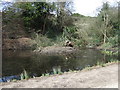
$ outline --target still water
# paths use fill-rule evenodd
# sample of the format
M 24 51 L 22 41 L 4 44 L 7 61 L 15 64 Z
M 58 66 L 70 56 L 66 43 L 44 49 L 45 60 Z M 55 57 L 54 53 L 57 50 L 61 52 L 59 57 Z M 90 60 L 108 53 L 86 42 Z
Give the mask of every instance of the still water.
M 32 51 L 13 51 L 7 50 L 9 51 L 3 51 L 2 64 L 2 75 L 3 77 L 8 76 L 19 75 L 25 70 L 30 74 L 32 75 L 33 74 L 37 76 L 39 76 L 43 74 L 44 73 L 50 73 L 52 74 L 54 68 L 60 67 L 62 72 L 70 70 L 80 70 L 87 66 L 92 66 L 97 64 L 97 62 L 109 62 L 107 61 L 111 59 L 109 58 L 113 58 L 105 55 L 103 55 L 99 50 L 91 49 L 84 49 L 82 50 L 78 50 L 80 51 L 70 54 L 68 53 L 60 55 L 45 55 L 37 53 L 33 53 Z

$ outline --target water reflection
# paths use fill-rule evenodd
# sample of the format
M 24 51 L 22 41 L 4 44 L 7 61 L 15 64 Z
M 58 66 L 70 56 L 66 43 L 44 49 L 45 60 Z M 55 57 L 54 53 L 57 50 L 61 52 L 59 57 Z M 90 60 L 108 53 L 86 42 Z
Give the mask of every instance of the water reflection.
M 9 76 L 16 75 L 20 75 L 23 70 L 25 70 L 30 73 L 28 74 L 39 76 L 43 74 L 44 73 L 53 73 L 53 70 L 55 70 L 55 67 L 60 67 L 62 72 L 70 70 L 78 70 L 83 68 L 87 66 L 91 66 L 95 65 L 98 61 L 101 62 L 107 62 L 108 58 L 112 58 L 104 55 L 100 53 L 100 51 L 92 49 L 85 49 L 74 53 L 69 54 L 67 53 L 60 55 L 45 55 L 34 53 L 31 51 L 3 51 L 2 69 L 2 76 Z

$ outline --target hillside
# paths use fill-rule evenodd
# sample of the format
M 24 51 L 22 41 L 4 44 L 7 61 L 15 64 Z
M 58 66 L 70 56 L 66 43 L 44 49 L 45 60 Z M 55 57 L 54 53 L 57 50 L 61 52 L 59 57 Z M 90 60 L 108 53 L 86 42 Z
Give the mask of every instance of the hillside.
M 69 4 L 65 2 L 66 3 L 59 3 L 34 2 L 36 3 L 31 2 L 27 2 L 25 3 L 11 3 L 11 6 L 8 5 L 8 10 L 6 7 L 5 9 L 2 13 L 2 25 L 3 45 L 3 49 L 12 49 L 13 46 L 14 47 L 18 47 L 15 49 L 18 49 L 20 45 L 15 45 L 5 44 L 7 43 L 11 40 L 10 42 L 21 42 L 19 38 L 27 38 L 31 39 L 31 41 L 37 43 L 34 45 L 34 49 L 38 49 L 40 47 L 53 46 L 51 45 L 63 46 L 65 45 L 65 41 L 69 41 L 74 44 L 75 47 L 82 48 L 88 47 L 95 48 L 99 46 L 104 49 L 109 49 L 116 48 L 118 45 L 119 24 L 118 19 L 116 16 L 118 15 L 118 8 L 116 7 L 111 7 L 107 2 L 103 4 L 101 9 L 99 12 L 98 16 L 94 17 L 85 16 L 77 13 L 72 13 L 70 6 L 72 6 L 72 3 Z M 23 47 L 27 47 L 25 45 L 29 45 L 29 43 L 23 45 Z M 9 39 L 8 41 L 4 39 Z M 7 48 L 7 47 L 11 47 L 11 48 Z
M 31 44 L 32 39 L 31 41 L 29 34 L 26 33 L 23 20 L 20 18 L 14 18 L 16 19 L 12 19 L 6 22 L 3 22 L 2 27 L 2 41 L 3 39 L 2 45 L 2 49 L 14 50 L 17 49 L 30 49 L 31 47 L 32 42 Z

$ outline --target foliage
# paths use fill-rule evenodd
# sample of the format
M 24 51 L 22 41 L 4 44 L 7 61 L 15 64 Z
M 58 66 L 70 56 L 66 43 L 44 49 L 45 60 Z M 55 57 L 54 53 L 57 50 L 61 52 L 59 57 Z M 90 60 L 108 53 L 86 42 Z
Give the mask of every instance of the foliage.
M 57 71 L 54 67 L 53 69 L 53 73 L 56 74 L 57 74 Z
M 103 44 L 102 45 L 101 47 L 105 49 L 113 48 L 118 46 L 118 35 L 114 36 L 116 37 L 110 37 L 108 38 L 108 42 Z
M 53 74 L 62 74 L 61 67 L 59 66 L 60 67 L 53 68 Z
M 69 40 L 72 40 L 73 38 L 77 38 L 77 34 L 75 33 L 76 31 L 76 27 L 72 26 L 70 27 L 65 27 L 63 30 L 63 37 Z
M 118 46 L 118 35 L 117 35 L 113 37 L 110 37 L 108 38 L 108 42 L 112 44 L 113 48 L 114 46 Z
M 89 65 L 84 68 L 86 70 L 91 70 L 93 68 L 91 67 Z
M 78 13 L 74 13 L 73 15 L 72 13 L 72 16 L 81 17 L 85 17 L 85 16 Z
M 108 42 L 103 44 L 100 46 L 104 49 L 107 49 L 112 48 L 112 44 Z
M 22 8 L 22 16 L 24 20 L 25 24 L 25 26 L 28 28 L 26 29 L 30 31 L 28 32 L 33 32 L 30 30 L 36 31 L 34 32 L 38 32 L 44 34 L 45 33 L 45 29 L 49 27 L 51 25 L 47 23 L 51 23 L 50 19 L 48 18 L 52 17 L 52 14 L 49 13 L 53 10 L 53 7 L 54 9 L 53 5 L 47 4 L 49 3 L 41 2 L 35 2 L 33 3 L 24 3 L 20 4 L 20 8 Z
M 22 72 L 20 76 L 22 81 L 24 79 L 29 79 L 29 76 L 26 70 L 24 70 L 23 73 Z
M 98 60 L 97 65 L 98 66 L 100 66 L 105 67 L 105 63 L 103 62 L 99 62 Z
M 44 35 L 44 36 L 41 34 L 39 34 L 35 33 L 34 37 L 34 41 L 35 41 L 37 45 L 36 44 L 37 47 L 36 48 L 49 46 L 53 45 L 52 40 L 48 38 Z
M 56 44 L 61 45 L 63 46 L 66 40 L 68 40 L 72 41 L 75 45 L 76 46 L 80 47 L 91 46 L 100 46 L 104 48 L 105 49 L 116 47 L 117 47 L 118 43 L 119 26 L 118 17 L 118 7 L 114 7 L 110 6 L 107 2 L 103 4 L 102 8 L 101 8 L 97 17 L 89 17 L 76 13 L 73 14 L 71 10 L 72 6 L 72 3 L 68 2 L 60 2 L 62 3 L 54 2 L 21 2 L 17 3 L 13 3 L 7 7 L 3 10 L 3 26 L 9 25 L 10 26 L 12 25 L 9 22 L 13 23 L 14 19 L 20 18 L 19 19 L 24 21 L 24 27 L 27 28 L 23 31 L 26 31 L 29 35 L 37 43 L 37 47 L 44 47 L 54 45 Z M 10 27 L 10 28 L 12 33 L 13 29 L 11 29 L 16 27 Z
M 68 25 L 72 22 L 68 22 L 71 20 L 69 13 L 66 13 L 68 12 L 64 10 L 66 3 L 54 3 L 38 2 L 33 2 L 35 3 L 31 2 L 33 3 L 23 3 L 19 4 L 19 8 L 21 8 L 22 14 L 23 20 L 24 18 L 25 25 L 27 28 L 28 32 L 34 32 L 39 33 L 44 35 L 45 34 L 50 35 L 51 33 L 55 33 L 55 32 L 57 33 L 62 32 L 64 26 Z M 54 14 L 55 12 L 56 14 L 56 15 Z
M 102 53 L 108 55 L 112 56 L 113 55 L 118 55 L 118 51 L 113 51 L 103 50 Z
M 47 73 L 46 72 L 45 76 L 49 76 L 51 74 Z
M 117 47 L 118 43 L 118 26 L 119 28 L 118 23 L 119 23 L 116 16 L 119 14 L 117 14 L 118 12 L 118 8 L 116 7 L 110 7 L 108 3 L 106 2 L 107 3 L 103 3 L 103 6 L 100 11 L 99 15 L 95 18 L 94 17 L 92 22 L 90 22 L 90 23 L 88 27 L 89 28 L 86 28 L 83 32 L 81 29 L 81 33 L 85 34 L 84 35 L 84 37 L 83 37 L 87 42 L 89 45 L 93 45 L 97 46 L 98 45 L 102 45 L 102 47 L 106 49 L 114 47 Z
M 117 62 L 118 64 L 119 60 L 117 59 L 111 59 L 109 60 L 110 64 L 111 62 L 115 63 L 114 62 L 116 63 Z

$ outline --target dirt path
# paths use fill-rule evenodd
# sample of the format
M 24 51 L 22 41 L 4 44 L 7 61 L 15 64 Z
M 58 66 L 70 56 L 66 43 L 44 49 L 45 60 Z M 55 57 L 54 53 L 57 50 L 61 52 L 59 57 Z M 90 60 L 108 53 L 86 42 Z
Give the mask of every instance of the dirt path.
M 85 70 L 77 72 L 73 72 L 65 73 L 62 75 L 56 75 L 43 77 L 39 77 L 27 80 L 25 80 L 14 82 L 4 83 L 0 83 L 0 88 L 118 88 L 118 64 L 113 64 L 105 67 L 97 68 L 90 70 L 85 71 L 87 70 Z

